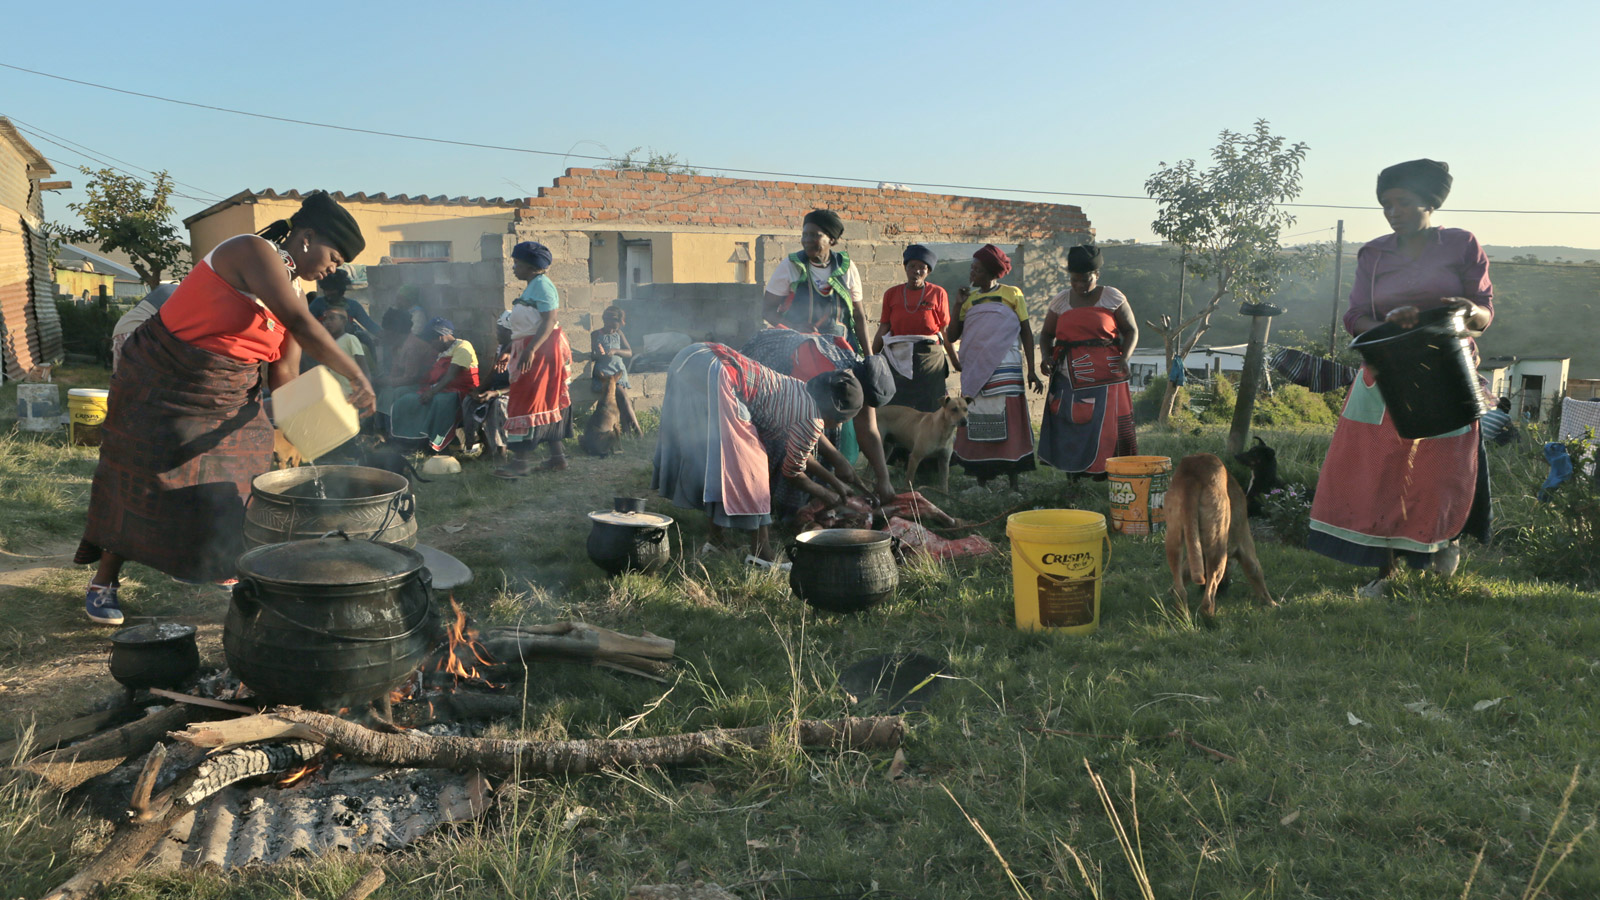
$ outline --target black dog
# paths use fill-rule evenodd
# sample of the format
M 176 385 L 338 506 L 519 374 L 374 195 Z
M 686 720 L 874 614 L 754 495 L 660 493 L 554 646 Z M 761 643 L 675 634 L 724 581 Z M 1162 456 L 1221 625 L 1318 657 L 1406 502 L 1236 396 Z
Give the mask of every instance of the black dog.
M 379 438 L 374 443 L 361 448 L 360 458 L 363 465 L 388 471 L 425 483 L 431 483 L 430 479 L 422 477 L 408 456 L 402 451 Z
M 1272 491 L 1283 486 L 1279 479 L 1275 449 L 1263 442 L 1261 438 L 1254 437 L 1255 445 L 1243 452 L 1235 454 L 1235 459 L 1246 466 L 1252 472 L 1246 492 L 1247 512 L 1248 517 L 1258 517 L 1263 511 L 1262 499 Z

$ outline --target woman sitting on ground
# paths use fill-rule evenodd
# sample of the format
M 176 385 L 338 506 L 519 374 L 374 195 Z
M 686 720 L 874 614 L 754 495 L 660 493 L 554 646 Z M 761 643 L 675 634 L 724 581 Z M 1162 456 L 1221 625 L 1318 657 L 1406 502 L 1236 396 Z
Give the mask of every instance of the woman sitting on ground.
M 999 282 L 1012 269 L 1008 255 L 990 243 L 975 253 L 969 274 L 971 286 L 960 289 L 957 312 L 947 334 L 951 344 L 959 343 L 962 396 L 969 397 L 968 423 L 957 430 L 953 454 L 957 462 L 984 487 L 995 476 L 1005 474 L 1013 491 L 1018 490 L 1018 474 L 1035 469 L 1032 425 L 1024 389 L 1024 370 L 1028 384 L 1037 394 L 1044 389 L 1036 370 L 1034 339 L 1022 290 Z
M 1039 460 L 1061 471 L 1104 478 L 1108 457 L 1136 455 L 1137 448 L 1127 361 L 1137 345 L 1138 328 L 1128 300 L 1118 289 L 1098 283 L 1097 274 L 1103 260 L 1100 250 L 1090 244 L 1070 248 L 1068 255 L 1069 288 L 1052 298 L 1042 327 L 1042 355 L 1049 367 L 1049 382 L 1039 443 Z
M 451 442 L 462 419 L 465 401 L 474 393 L 479 383 L 478 355 L 471 343 L 455 336 L 452 321 L 436 316 L 427 325 L 436 355 L 430 368 L 419 384 L 397 396 L 391 409 L 391 435 L 400 440 L 423 441 L 433 453 L 442 453 Z
M 843 482 L 816 462 L 815 453 L 825 427 L 839 425 L 856 415 L 863 403 L 862 387 L 851 372 L 829 370 L 805 382 L 780 374 L 718 343 L 690 344 L 670 364 L 661 413 L 661 424 L 653 461 L 652 488 L 679 507 L 704 510 L 711 518 L 712 542 L 721 544 L 725 528 L 752 532 L 751 554 L 768 562 L 776 557 L 768 537 L 773 517 L 772 486 L 779 478 L 833 507 L 849 494 Z
M 873 341 L 873 352 L 886 354 L 894 373 L 895 391 L 892 404 L 929 412 L 936 411 L 947 393 L 947 381 L 955 355 L 944 332 L 950 322 L 948 297 L 944 288 L 927 280 L 938 260 L 932 250 L 920 244 L 912 244 L 903 253 L 906 283 L 892 287 L 885 293 L 879 326 Z
M 643 435 L 633 411 L 627 391 L 631 386 L 628 377 L 628 361 L 632 358 L 633 352 L 622 330 L 626 323 L 625 311 L 616 306 L 610 306 L 602 314 L 602 328 L 591 333 L 592 372 L 591 387 L 596 396 L 602 393 L 605 378 L 613 375 L 617 376 L 615 398 L 620 418 L 620 425 L 624 433 Z
M 546 273 L 553 261 L 553 253 L 544 244 L 527 240 L 516 245 L 512 252 L 514 276 L 529 282 L 512 306 L 510 323 L 513 345 L 510 392 L 507 413 L 507 439 L 514 456 L 509 463 L 493 472 L 498 478 L 519 478 L 532 471 L 528 458 L 540 443 L 549 443 L 549 457 L 539 468 L 545 471 L 561 471 L 567 468 L 563 441 L 573 435 L 572 412 L 567 380 L 572 357 L 570 345 L 558 323 L 559 293 Z
M 1377 574 L 1360 589 L 1367 597 L 1383 594 L 1399 560 L 1451 576 L 1460 560 L 1460 536 L 1467 533 L 1487 542 L 1490 525 L 1489 482 L 1478 422 L 1458 430 L 1419 440 L 1401 439 L 1379 391 L 1374 370 L 1365 366 L 1351 388 L 1323 464 L 1310 517 L 1309 549 L 1343 562 L 1375 568 Z M 1355 336 L 1390 322 L 1405 330 L 1416 326 L 1420 313 L 1447 307 L 1464 311 L 1467 329 L 1481 333 L 1494 318 L 1488 258 L 1474 235 L 1465 230 L 1432 226 L 1431 217 L 1447 197 L 1453 181 L 1446 164 L 1424 158 L 1390 166 L 1378 175 L 1377 195 L 1393 233 L 1362 246 L 1344 325 Z
M 103 443 L 90 494 L 88 520 L 75 562 L 99 565 L 86 593 L 85 613 L 95 622 L 114 625 L 123 622 L 118 595 L 121 568 L 130 559 L 187 582 L 230 582 L 243 546 L 244 500 L 255 477 L 271 468 L 275 434 L 263 406 L 262 363 L 270 386 L 276 390 L 299 374 L 301 348 L 350 382 L 349 401 L 368 415 L 376 402 L 368 378 L 311 314 L 294 281 L 321 278 L 360 253 L 365 244 L 353 217 L 325 193 L 310 194 L 290 219 L 275 222 L 258 235 L 240 235 L 221 242 L 191 271 L 157 313 L 128 337 L 112 382 Z

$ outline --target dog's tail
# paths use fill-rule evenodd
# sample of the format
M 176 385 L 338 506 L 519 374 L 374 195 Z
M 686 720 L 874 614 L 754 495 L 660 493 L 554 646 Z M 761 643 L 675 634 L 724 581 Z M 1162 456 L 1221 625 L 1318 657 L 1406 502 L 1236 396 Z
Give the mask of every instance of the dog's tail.
M 1200 540 L 1201 517 L 1200 486 L 1192 479 L 1186 479 L 1184 485 L 1187 496 L 1185 498 L 1185 521 L 1180 524 L 1185 530 L 1185 537 L 1187 548 L 1187 562 L 1192 582 L 1198 584 L 1206 584 L 1204 556 Z
M 409 476 L 419 482 L 426 483 L 431 483 L 431 479 L 424 478 L 411 460 L 402 458 L 406 472 L 401 474 L 409 474 Z

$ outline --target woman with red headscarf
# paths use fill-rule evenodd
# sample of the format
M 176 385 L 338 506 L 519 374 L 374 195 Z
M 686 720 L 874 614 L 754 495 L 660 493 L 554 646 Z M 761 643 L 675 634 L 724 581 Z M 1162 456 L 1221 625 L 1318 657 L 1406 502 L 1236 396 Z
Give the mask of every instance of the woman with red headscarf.
M 975 253 L 970 271 L 971 285 L 958 291 L 958 307 L 947 333 L 948 342 L 958 344 L 962 395 L 969 398 L 968 423 L 957 430 L 954 446 L 955 460 L 983 486 L 996 475 L 1006 474 L 1012 490 L 1017 490 L 1019 473 L 1035 469 L 1032 427 L 1023 381 L 1037 394 L 1044 389 L 1036 369 L 1034 338 L 1022 290 L 999 282 L 1012 269 L 1008 255 L 990 243 Z

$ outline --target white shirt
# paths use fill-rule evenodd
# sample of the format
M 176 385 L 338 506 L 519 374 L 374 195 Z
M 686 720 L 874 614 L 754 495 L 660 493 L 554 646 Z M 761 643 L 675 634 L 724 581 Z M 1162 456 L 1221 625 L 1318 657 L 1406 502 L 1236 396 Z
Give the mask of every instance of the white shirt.
M 789 258 L 785 257 L 782 263 L 774 267 L 765 288 L 766 293 L 778 296 L 786 296 L 790 293 L 793 282 L 794 268 Z M 844 276 L 844 283 L 855 309 L 861 310 L 863 288 L 858 266 L 852 261 Z M 819 266 L 808 262 L 811 279 L 820 294 L 829 283 L 829 277 L 832 271 L 832 258 L 828 265 Z

